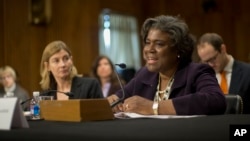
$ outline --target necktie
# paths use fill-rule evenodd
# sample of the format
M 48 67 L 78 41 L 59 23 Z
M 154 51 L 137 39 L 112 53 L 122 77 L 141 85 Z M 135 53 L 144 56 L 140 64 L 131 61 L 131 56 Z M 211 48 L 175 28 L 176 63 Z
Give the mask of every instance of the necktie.
M 228 89 L 226 77 L 226 73 L 227 72 L 223 71 L 220 73 L 221 77 L 221 81 L 220 85 L 221 89 L 222 90 L 224 94 L 228 94 Z

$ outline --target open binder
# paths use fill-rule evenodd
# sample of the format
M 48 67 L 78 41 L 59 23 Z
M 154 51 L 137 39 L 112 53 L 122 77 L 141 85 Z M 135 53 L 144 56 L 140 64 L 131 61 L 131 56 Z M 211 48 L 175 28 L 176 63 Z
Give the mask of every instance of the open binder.
M 105 120 L 109 120 L 114 119 L 114 116 L 111 108 L 107 99 L 73 99 L 71 100 L 45 100 L 40 102 L 41 113 L 41 117 L 45 119 L 45 120 L 60 121 L 68 121 L 75 122 L 88 121 Z

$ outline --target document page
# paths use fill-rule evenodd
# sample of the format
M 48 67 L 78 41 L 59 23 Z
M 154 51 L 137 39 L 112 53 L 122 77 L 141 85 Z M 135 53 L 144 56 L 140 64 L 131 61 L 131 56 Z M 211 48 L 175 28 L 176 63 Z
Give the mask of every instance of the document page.
M 135 113 L 121 112 L 117 113 L 114 114 L 115 118 L 123 119 L 138 118 L 150 118 L 163 119 L 178 118 L 191 118 L 196 117 L 207 116 L 205 115 L 143 115 Z

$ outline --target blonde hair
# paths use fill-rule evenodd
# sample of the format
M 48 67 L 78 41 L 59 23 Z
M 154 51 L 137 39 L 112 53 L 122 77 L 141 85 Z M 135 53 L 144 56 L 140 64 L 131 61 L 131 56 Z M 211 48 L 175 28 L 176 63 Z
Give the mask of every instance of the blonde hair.
M 0 70 L 0 76 L 1 78 L 3 74 L 6 73 L 10 73 L 14 79 L 15 81 L 17 77 L 16 74 L 15 70 L 11 67 L 9 66 L 3 66 L 5 67 L 1 67 Z
M 43 52 L 41 61 L 40 66 L 40 74 L 42 78 L 42 80 L 40 82 L 41 88 L 44 90 L 51 89 L 52 85 L 53 86 L 55 85 L 52 83 L 56 83 L 54 77 L 50 71 L 49 72 L 46 66 L 45 68 L 45 62 L 49 62 L 50 57 L 54 55 L 56 53 L 62 50 L 66 50 L 64 51 L 68 52 L 69 56 L 73 56 L 72 55 L 71 51 L 64 42 L 60 41 L 54 41 L 50 43 L 45 47 L 45 48 Z M 72 71 L 71 69 L 70 75 L 68 79 L 70 80 L 77 75 L 77 70 L 75 66 L 73 64 L 72 66 Z

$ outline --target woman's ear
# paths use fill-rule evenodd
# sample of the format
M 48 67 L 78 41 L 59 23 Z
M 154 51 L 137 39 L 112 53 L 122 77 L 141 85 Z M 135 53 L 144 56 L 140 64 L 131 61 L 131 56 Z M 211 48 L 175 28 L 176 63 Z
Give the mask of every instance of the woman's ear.
M 44 68 L 48 71 L 50 71 L 48 62 L 44 62 Z

